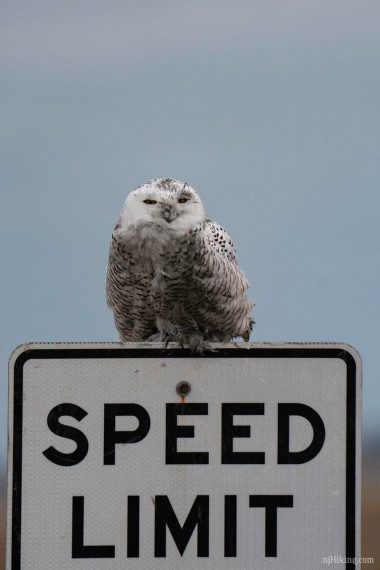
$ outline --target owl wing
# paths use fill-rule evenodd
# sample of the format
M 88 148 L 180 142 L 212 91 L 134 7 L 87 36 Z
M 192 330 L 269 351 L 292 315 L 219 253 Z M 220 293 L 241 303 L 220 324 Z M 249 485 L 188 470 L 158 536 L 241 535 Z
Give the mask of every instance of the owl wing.
M 214 337 L 218 340 L 225 341 L 237 336 L 248 338 L 252 320 L 249 314 L 253 304 L 248 300 L 246 293 L 249 285 L 243 273 L 238 266 L 236 252 L 229 234 L 217 223 L 207 219 L 204 229 L 200 232 L 198 246 L 199 255 L 196 256 L 192 274 L 192 287 L 189 294 L 191 311 L 195 316 L 196 321 L 202 325 L 208 333 L 210 338 Z
M 237 265 L 237 258 L 236 251 L 233 244 L 231 237 L 223 227 L 214 221 L 206 218 L 206 222 L 204 232 L 205 239 L 217 252 L 225 257 Z
M 118 224 L 113 232 L 109 252 L 109 256 L 106 275 L 106 297 L 108 306 L 113 310 L 115 325 L 119 333 L 121 341 L 137 341 L 146 339 L 150 335 L 157 331 L 153 317 L 149 313 L 149 304 L 148 300 L 152 275 L 149 271 L 140 268 L 139 260 L 133 249 L 127 247 L 125 241 L 120 239 Z

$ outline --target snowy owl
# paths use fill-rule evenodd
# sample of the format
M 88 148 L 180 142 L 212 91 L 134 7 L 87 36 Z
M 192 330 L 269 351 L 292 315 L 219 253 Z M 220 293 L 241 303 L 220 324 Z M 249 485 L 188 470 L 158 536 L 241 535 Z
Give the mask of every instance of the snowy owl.
M 139 187 L 127 196 L 111 240 L 106 280 L 107 303 L 113 311 L 115 324 L 120 336 L 120 341 L 174 341 L 200 352 L 210 347 L 209 342 L 226 342 L 238 336 L 248 341 L 253 322 L 250 312 L 253 305 L 246 296 L 248 282 L 237 264 L 236 253 L 230 237 L 221 226 L 207 218 L 200 198 L 195 190 L 186 183 L 167 178 L 151 180 Z

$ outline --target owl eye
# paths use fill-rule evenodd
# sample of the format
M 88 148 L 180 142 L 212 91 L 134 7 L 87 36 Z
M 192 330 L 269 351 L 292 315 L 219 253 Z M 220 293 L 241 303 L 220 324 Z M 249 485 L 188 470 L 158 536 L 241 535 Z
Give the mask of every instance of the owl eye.
M 180 198 L 178 200 L 179 203 L 186 203 L 188 200 L 188 198 L 184 197 Z
M 147 200 L 142 201 L 146 204 L 155 204 L 158 202 L 155 200 L 145 199 Z

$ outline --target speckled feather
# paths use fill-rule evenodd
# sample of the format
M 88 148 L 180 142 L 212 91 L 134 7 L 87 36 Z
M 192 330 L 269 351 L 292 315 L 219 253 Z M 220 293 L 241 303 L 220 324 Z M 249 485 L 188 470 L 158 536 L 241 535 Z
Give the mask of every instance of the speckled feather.
M 207 346 L 207 341 L 227 341 L 239 336 L 248 340 L 253 321 L 250 315 L 252 304 L 247 297 L 248 282 L 237 264 L 236 253 L 229 235 L 222 227 L 205 216 L 203 206 L 197 193 L 188 184 L 170 179 L 158 179 L 146 183 L 128 196 L 111 240 L 106 282 L 107 303 L 113 309 L 115 324 L 122 341 L 171 340 L 190 345 L 193 349 L 201 351 Z

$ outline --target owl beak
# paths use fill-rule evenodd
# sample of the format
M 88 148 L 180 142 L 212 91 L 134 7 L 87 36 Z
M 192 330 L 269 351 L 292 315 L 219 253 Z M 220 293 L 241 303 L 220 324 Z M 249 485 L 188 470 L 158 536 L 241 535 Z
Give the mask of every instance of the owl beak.
M 173 207 L 169 205 L 165 205 L 162 210 L 162 216 L 165 220 L 166 222 L 170 223 L 178 216 L 177 212 Z

